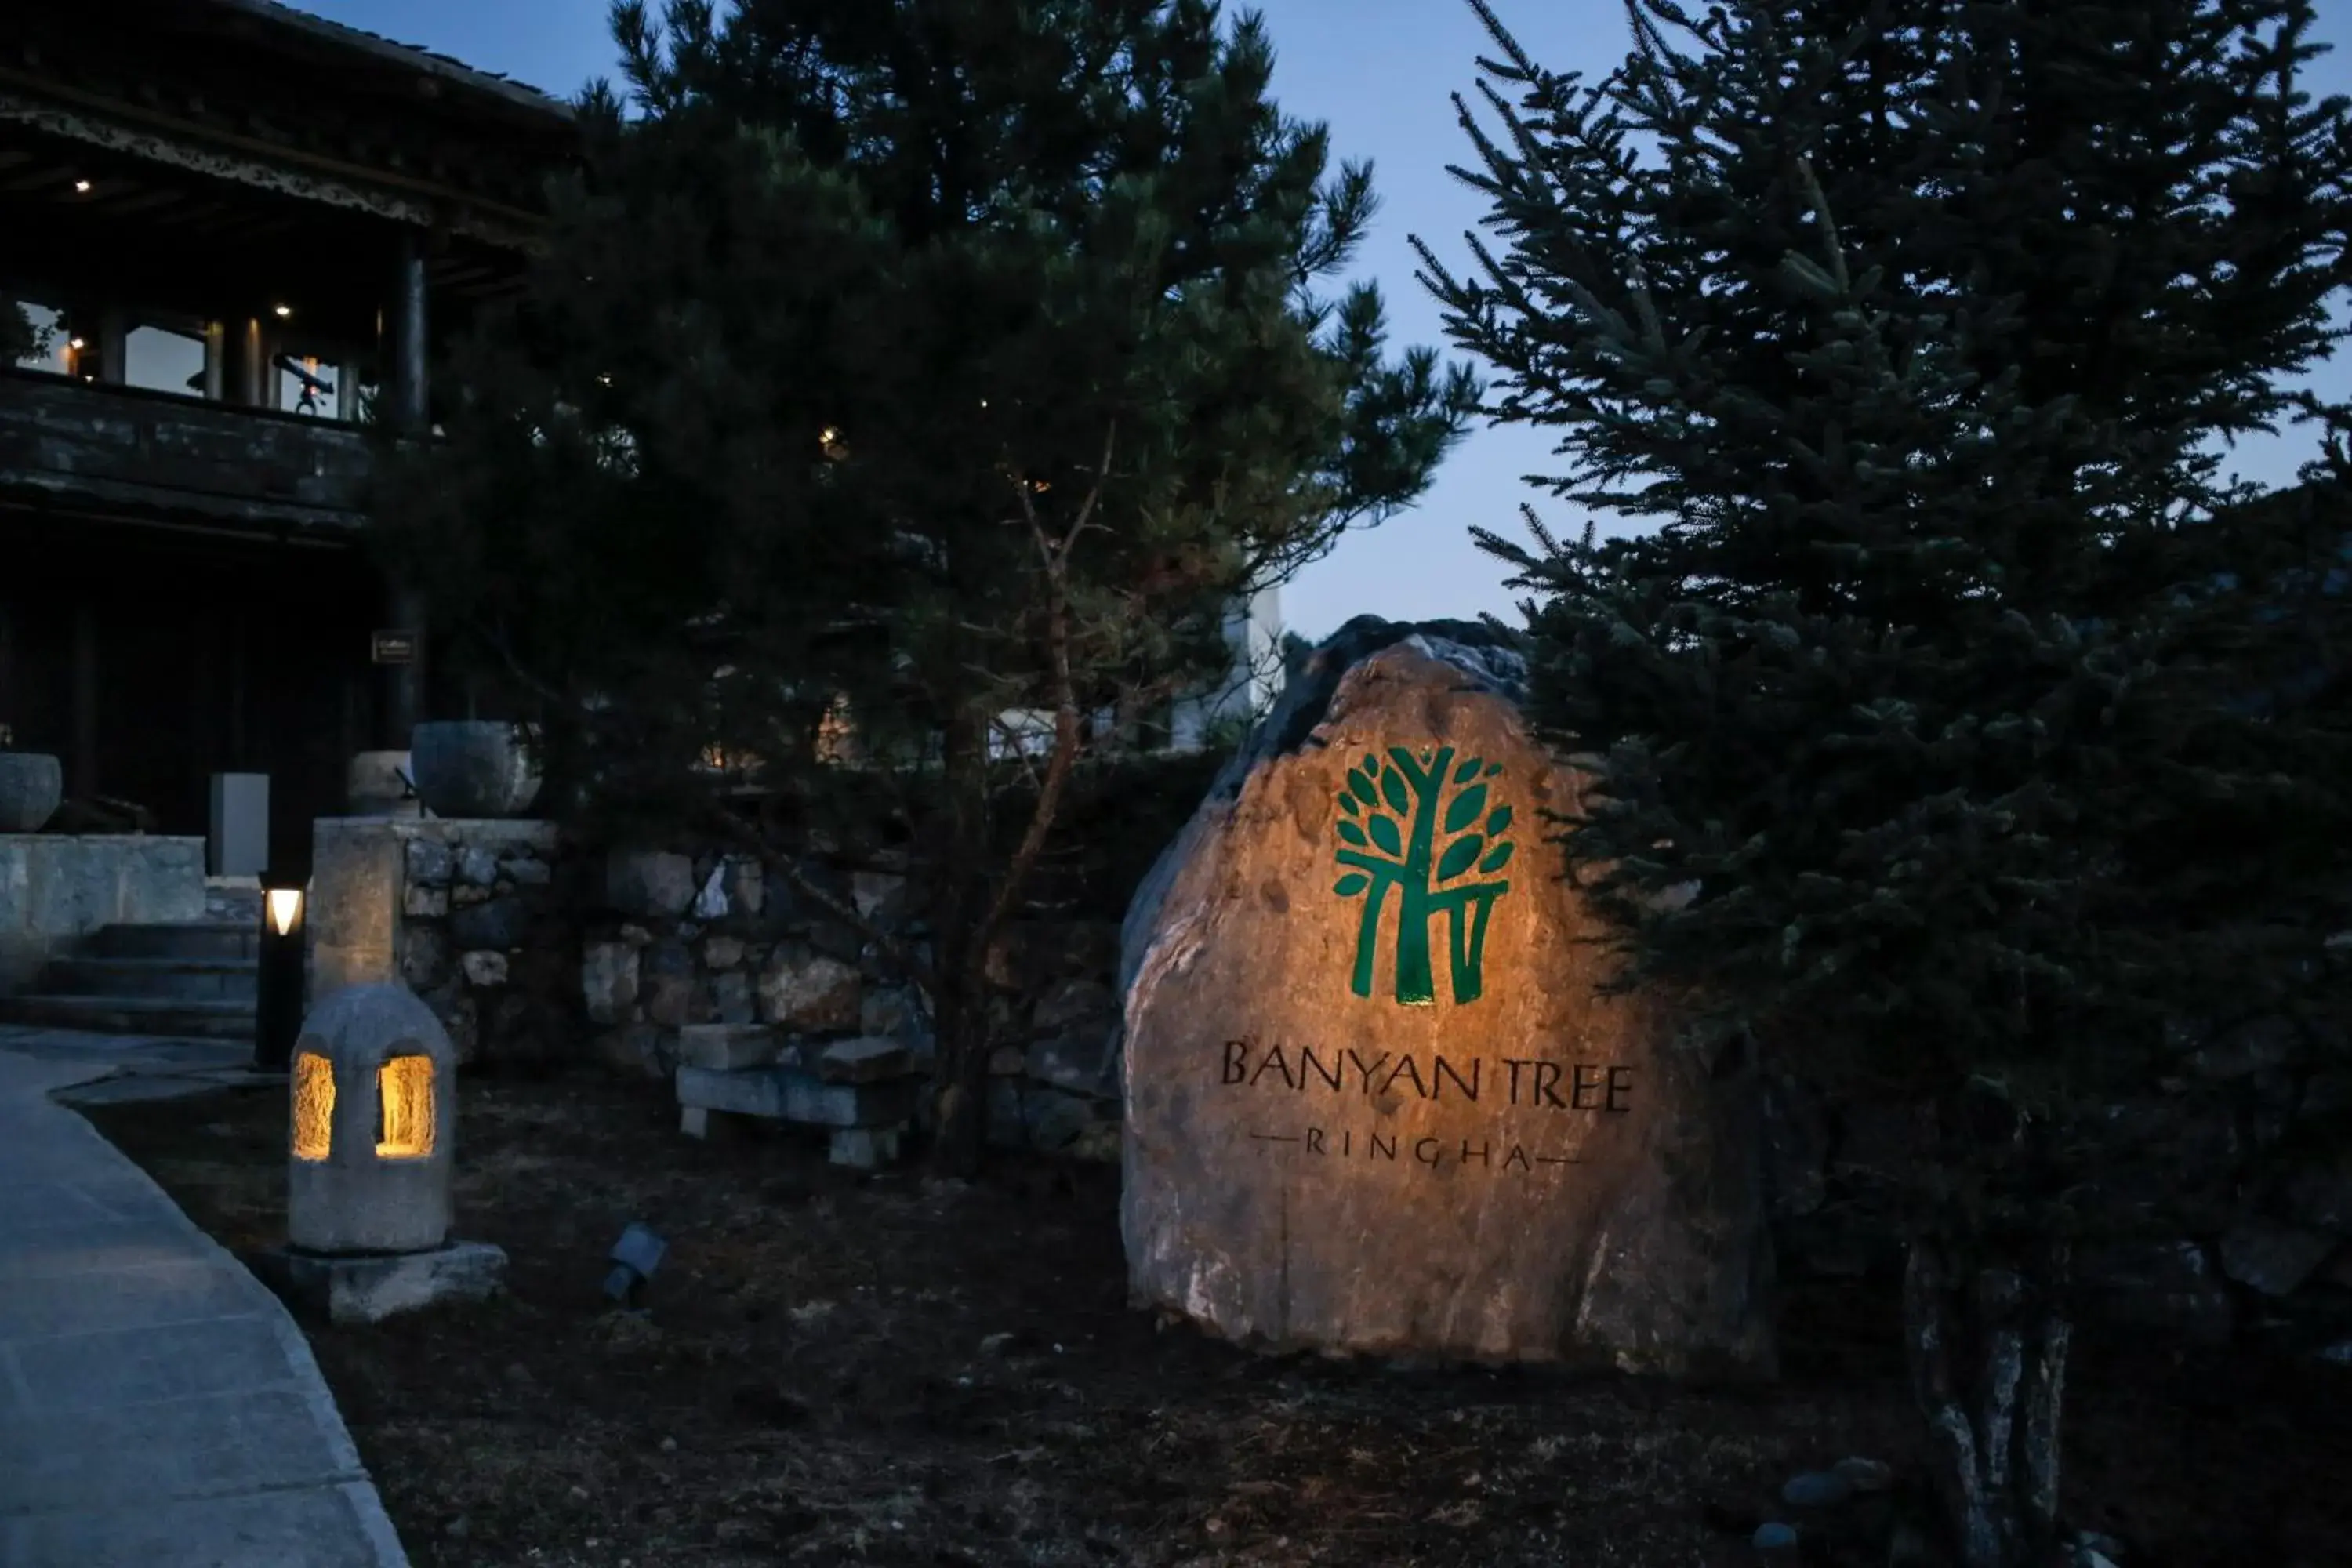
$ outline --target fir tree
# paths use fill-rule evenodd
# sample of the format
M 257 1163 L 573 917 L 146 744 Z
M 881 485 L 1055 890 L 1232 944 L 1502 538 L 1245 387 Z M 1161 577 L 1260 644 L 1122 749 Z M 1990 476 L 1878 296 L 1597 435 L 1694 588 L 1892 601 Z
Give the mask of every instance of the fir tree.
M 1328 170 L 1325 131 L 1285 118 L 1268 94 L 1274 53 L 1254 14 L 1229 26 L 1202 0 L 755 0 L 733 8 L 675 0 L 657 21 L 638 3 L 614 7 L 631 102 L 601 89 L 586 100 L 587 166 L 557 191 L 546 257 L 523 300 L 465 351 L 446 442 L 395 471 L 384 506 L 385 547 L 425 588 L 480 679 L 526 695 L 558 768 L 583 782 L 593 815 L 698 824 L 772 858 L 811 903 L 860 931 L 921 986 L 939 1043 L 938 1158 L 958 1171 L 979 1159 L 989 1037 L 988 949 L 1021 900 L 1100 714 L 1142 712 L 1225 671 L 1224 609 L 1235 594 L 1275 582 L 1416 497 L 1477 403 L 1475 382 L 1420 348 L 1389 358 L 1376 291 L 1315 292 L 1346 262 L 1375 206 L 1368 165 Z M 823 848 L 911 844 L 930 891 L 926 941 L 876 926 L 827 873 Z
M 2298 94 L 2314 8 L 2305 0 L 2171 0 L 2126 6 L 2072 0 L 1731 0 L 1694 19 L 1668 0 L 1628 0 L 1637 49 L 1599 85 L 1542 70 L 1475 0 L 1497 48 L 1480 88 L 1503 132 L 1462 107 L 1501 254 L 1473 238 L 1475 268 L 1460 277 L 1421 251 L 1454 338 L 1498 368 L 1502 417 L 1556 427 L 1571 471 L 1544 482 L 1558 497 L 1650 531 L 1529 551 L 1486 534 L 1531 590 L 1541 721 L 1595 770 L 1594 791 L 1563 849 L 1622 932 L 1625 979 L 1696 994 L 1716 1033 L 1840 1090 L 1932 1105 L 1937 1131 L 1907 1173 L 1913 1237 L 1906 1295 L 1915 1377 L 1963 1559 L 1972 1568 L 2040 1562 L 2053 1531 L 2074 1191 L 2086 1111 L 2166 1072 L 2167 1026 L 2250 990 L 2280 1005 L 2341 1006 L 2318 943 L 2345 924 L 2342 686 L 2306 636 L 2295 668 L 2322 671 L 2285 725 L 2252 713 L 2245 644 L 2287 647 L 2257 604 L 2312 605 L 2309 566 L 2326 549 L 2325 519 L 2286 529 L 2220 479 L 2218 442 L 2317 409 L 2286 383 L 2331 350 L 2326 305 L 2351 279 L 2352 140 L 2344 103 Z M 2263 540 L 2265 567 L 2223 587 L 2220 563 Z

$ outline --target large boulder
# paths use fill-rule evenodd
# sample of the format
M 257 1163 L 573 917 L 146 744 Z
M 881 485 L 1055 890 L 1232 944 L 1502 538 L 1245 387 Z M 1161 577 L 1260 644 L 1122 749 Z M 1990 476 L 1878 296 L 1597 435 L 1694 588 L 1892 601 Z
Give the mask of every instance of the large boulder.
M 1134 1295 L 1245 1343 L 1414 1356 L 1601 1363 L 1671 1373 L 1769 1371 L 1769 1276 L 1755 1085 L 1744 1069 L 1717 1073 L 1657 997 L 1601 998 L 1598 924 L 1545 847 L 1546 814 L 1572 808 L 1580 780 L 1529 737 L 1517 704 L 1525 668 L 1505 633 L 1463 623 L 1393 625 L 1363 616 L 1319 648 L 1139 890 L 1124 931 L 1125 1239 Z

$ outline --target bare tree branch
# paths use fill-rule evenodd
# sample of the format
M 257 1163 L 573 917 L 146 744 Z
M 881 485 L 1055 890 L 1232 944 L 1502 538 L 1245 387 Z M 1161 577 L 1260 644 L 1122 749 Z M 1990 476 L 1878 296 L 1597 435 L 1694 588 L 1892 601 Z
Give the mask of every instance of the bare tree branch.
M 1042 852 L 1057 811 L 1061 796 L 1084 742 L 1070 654 L 1071 630 L 1068 595 L 1068 559 L 1079 535 L 1087 525 L 1106 489 L 1115 450 L 1117 424 L 1107 425 L 1103 457 L 1092 484 L 1071 525 L 1057 542 L 1039 517 L 1029 488 L 1016 479 L 1015 491 L 1039 552 L 1045 587 L 1046 632 L 1055 710 L 1055 744 L 1022 837 L 980 927 L 979 935 L 983 945 L 1003 924 Z

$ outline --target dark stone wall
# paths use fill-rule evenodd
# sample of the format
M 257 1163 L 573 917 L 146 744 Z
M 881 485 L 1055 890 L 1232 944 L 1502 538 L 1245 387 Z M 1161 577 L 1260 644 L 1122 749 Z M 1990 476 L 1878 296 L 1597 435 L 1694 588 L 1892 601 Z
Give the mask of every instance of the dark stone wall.
M 2078 1312 L 2101 1329 L 2209 1346 L 2255 1334 L 2339 1363 L 2352 1364 L 2352 1075 L 2326 1022 L 2258 1016 L 2177 1031 L 2175 1068 L 2145 1096 L 2107 1106 L 2082 1130 L 2099 1173 L 2073 1195 L 2084 1238 L 2077 1255 Z M 1832 1106 L 1803 1084 L 1783 1077 L 1773 1083 L 1768 1111 L 1771 1198 L 1784 1272 L 1795 1277 L 1851 1276 L 1899 1269 L 1902 1247 L 1888 1174 L 1903 1168 L 1926 1111 L 1899 1106 Z

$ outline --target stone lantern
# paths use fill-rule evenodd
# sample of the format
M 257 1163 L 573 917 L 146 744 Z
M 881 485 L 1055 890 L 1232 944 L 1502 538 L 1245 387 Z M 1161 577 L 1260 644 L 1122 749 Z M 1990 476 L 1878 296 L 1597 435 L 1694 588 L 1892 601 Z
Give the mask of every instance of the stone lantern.
M 331 994 L 304 1022 L 289 1063 L 290 1127 L 288 1190 L 288 1246 L 268 1256 L 266 1271 L 286 1293 L 341 1321 L 367 1321 L 447 1297 L 493 1294 L 502 1277 L 505 1255 L 494 1246 L 449 1241 L 455 1111 L 454 1048 L 443 1026 L 428 1007 L 403 984 L 387 983 L 348 985 Z

